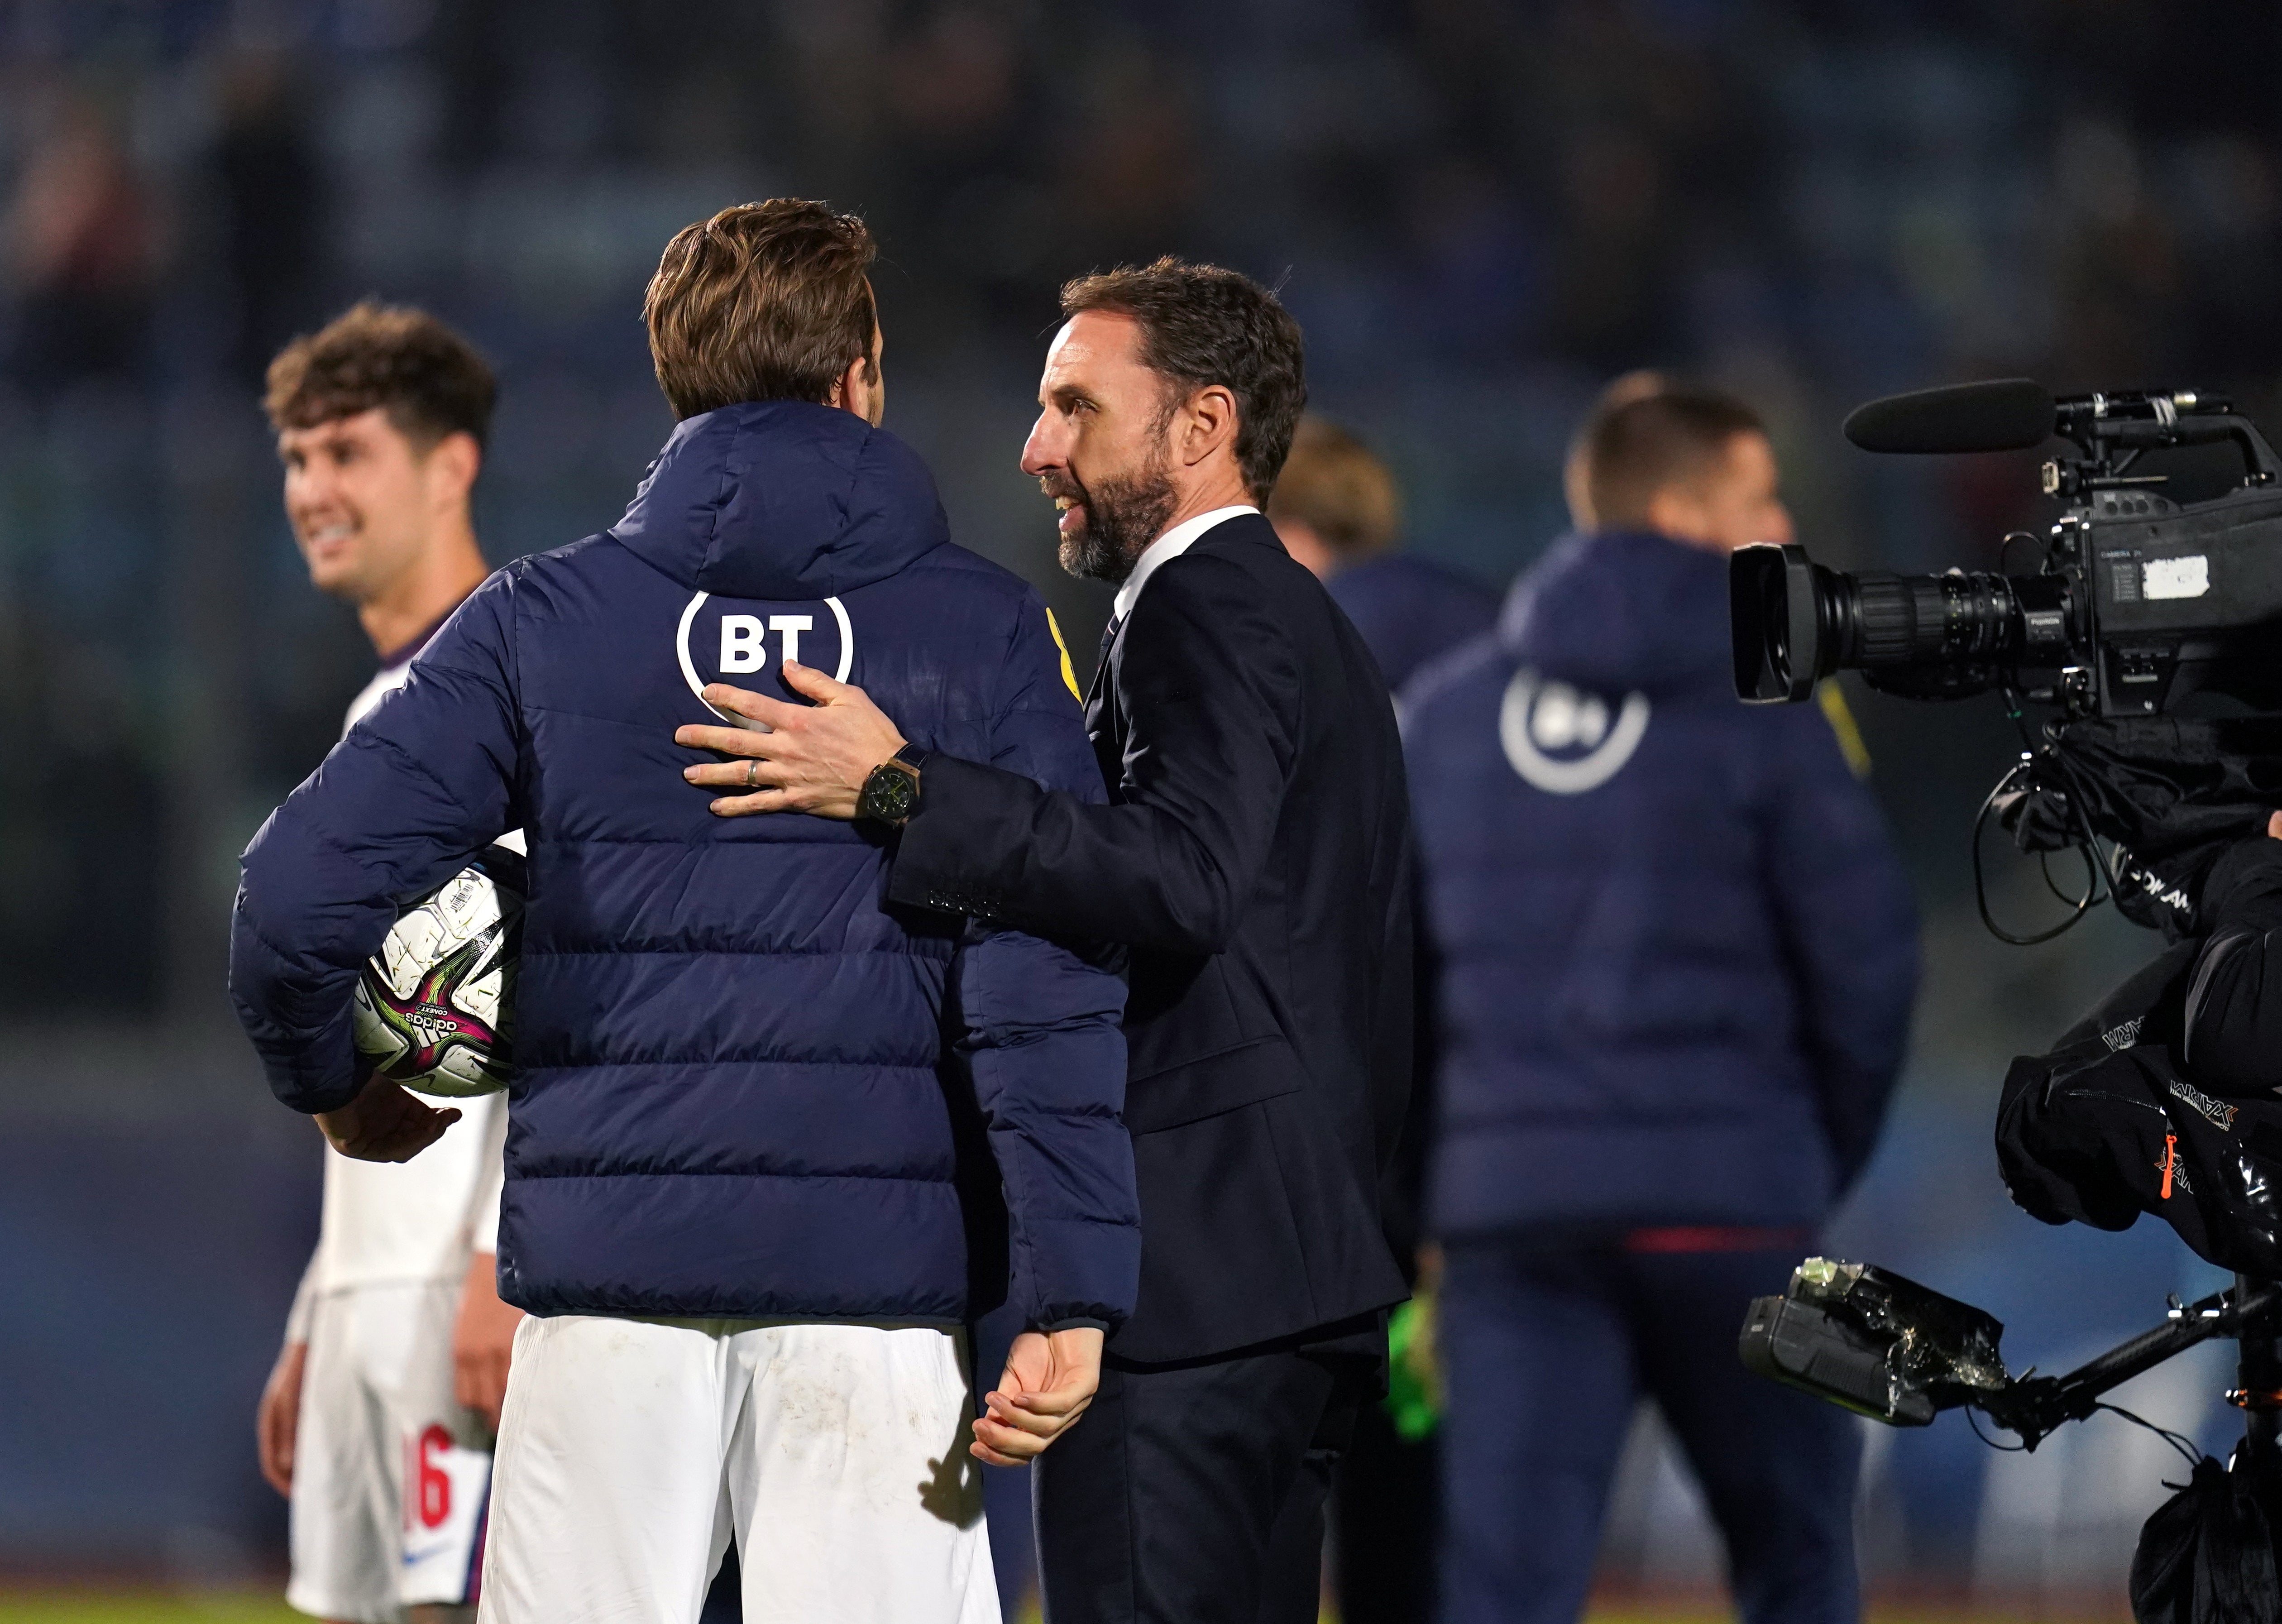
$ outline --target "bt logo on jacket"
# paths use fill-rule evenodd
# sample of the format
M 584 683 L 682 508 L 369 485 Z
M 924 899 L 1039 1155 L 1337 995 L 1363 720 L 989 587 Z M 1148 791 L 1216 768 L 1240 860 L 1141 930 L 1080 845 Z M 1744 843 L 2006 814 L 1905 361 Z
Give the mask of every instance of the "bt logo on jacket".
M 689 689 L 702 699 L 704 686 L 718 680 L 786 698 L 796 696 L 779 680 L 764 685 L 759 680 L 764 673 L 779 671 L 786 658 L 833 674 L 836 680 L 847 681 L 853 660 L 854 639 L 848 610 L 837 596 L 805 603 L 770 603 L 721 598 L 699 590 L 682 611 L 675 633 L 675 655 Z M 739 718 L 724 717 L 734 725 L 742 725 Z
M 1626 694 L 1613 712 L 1608 700 L 1561 681 L 1542 680 L 1533 668 L 1517 670 L 1508 686 L 1500 708 L 1499 730 L 1502 747 L 1513 771 L 1533 788 L 1548 793 L 1574 795 L 1597 789 L 1613 778 L 1630 760 L 1647 730 L 1651 708 L 1645 694 L 1636 691 Z

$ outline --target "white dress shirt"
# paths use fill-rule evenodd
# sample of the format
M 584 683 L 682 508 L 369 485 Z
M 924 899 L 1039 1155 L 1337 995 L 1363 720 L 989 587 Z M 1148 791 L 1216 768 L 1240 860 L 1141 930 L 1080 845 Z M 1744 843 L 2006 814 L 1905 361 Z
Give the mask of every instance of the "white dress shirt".
M 1137 558 L 1130 573 L 1115 595 L 1112 620 L 1122 625 L 1153 571 L 1187 550 L 1204 533 L 1227 520 L 1244 514 L 1256 514 L 1261 510 L 1252 504 L 1236 504 L 1221 508 L 1196 516 L 1176 525 L 1148 546 Z

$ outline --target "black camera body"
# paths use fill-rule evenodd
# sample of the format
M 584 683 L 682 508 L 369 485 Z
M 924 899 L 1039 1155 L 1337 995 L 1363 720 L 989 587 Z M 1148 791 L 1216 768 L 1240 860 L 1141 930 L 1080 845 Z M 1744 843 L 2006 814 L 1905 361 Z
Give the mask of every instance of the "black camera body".
M 2021 449 L 2059 435 L 2075 449 L 2044 464 L 2045 490 L 2071 504 L 2045 538 L 2012 537 L 2042 544 L 2043 557 L 2032 573 L 1847 574 L 1813 563 L 1800 546 L 1745 548 L 1733 556 L 1730 577 L 1736 689 L 1743 699 L 1765 703 L 1804 701 L 1821 677 L 1855 668 L 1878 688 L 1913 698 L 1962 698 L 1999 686 L 2078 718 L 2164 714 L 2197 695 L 2223 695 L 2232 711 L 2282 711 L 2282 664 L 2274 639 L 2282 627 L 2282 462 L 2257 428 L 2227 404 L 2186 392 L 2095 394 L 2057 400 L 2034 383 L 2018 380 L 1934 390 L 1870 403 L 1847 419 L 1848 438 L 1868 450 L 1919 453 Z M 2133 471 L 2148 455 L 2207 446 L 2230 447 L 2240 463 L 2239 481 L 2215 497 L 2184 502 L 2164 493 L 2168 473 Z
M 2188 1303 L 2173 1302 L 2165 1321 L 2061 1375 L 2011 1374 L 2000 1356 L 2003 1325 L 1983 1311 L 1878 1267 L 1812 1257 L 1796 1269 L 1785 1294 L 1753 1300 L 1739 1337 L 1739 1356 L 1748 1369 L 1895 1427 L 1925 1426 L 1942 1410 L 1967 1408 L 1983 1412 L 2031 1449 L 2061 1426 L 2103 1409 L 2105 1394 L 2201 1341 L 2221 1337 L 2249 1339 L 2245 1349 L 2259 1372 L 2228 1397 L 2259 1415 L 2282 1417 L 2282 1392 L 2272 1387 L 2274 1337 L 2282 1327 L 2282 1286 L 2238 1275 L 2234 1288 Z
M 2003 1325 L 1984 1312 L 1877 1267 L 1813 1257 L 1795 1270 L 1788 1293 L 1753 1300 L 1739 1340 L 1739 1353 L 1747 1368 L 1890 1425 L 1928 1426 L 1941 1409 L 1991 1402 L 2013 1383 L 1999 1353 Z

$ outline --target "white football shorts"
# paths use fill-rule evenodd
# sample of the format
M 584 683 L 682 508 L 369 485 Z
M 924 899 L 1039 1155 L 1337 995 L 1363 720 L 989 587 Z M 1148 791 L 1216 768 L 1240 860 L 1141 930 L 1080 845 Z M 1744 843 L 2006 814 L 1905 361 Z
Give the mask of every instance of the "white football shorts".
M 998 1624 L 1000 1616 L 982 1503 L 981 1466 L 967 1452 L 973 1400 L 962 1335 L 937 1327 L 842 1323 L 527 1317 L 518 1330 L 498 1451 L 479 1617 L 482 1624 L 578 1624 L 587 1621 L 692 1624 L 732 1538 L 740 1554 L 744 1624 Z
M 291 1576 L 286 1600 L 300 1612 L 357 1624 L 396 1624 L 405 1606 L 470 1602 L 484 1537 L 492 1460 L 480 1421 L 454 1402 L 451 1343 L 461 1294 L 458 1284 L 437 1281 L 366 1285 L 323 1294 L 314 1302 L 298 1429 L 291 1509 Z

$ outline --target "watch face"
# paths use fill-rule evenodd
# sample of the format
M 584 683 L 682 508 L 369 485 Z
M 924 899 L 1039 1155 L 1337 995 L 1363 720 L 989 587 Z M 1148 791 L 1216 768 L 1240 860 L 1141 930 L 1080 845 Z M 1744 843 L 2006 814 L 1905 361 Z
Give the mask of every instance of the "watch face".
M 863 808 L 867 816 L 884 822 L 897 823 L 909 818 L 916 800 L 916 784 L 912 774 L 887 766 L 874 772 L 864 788 Z

